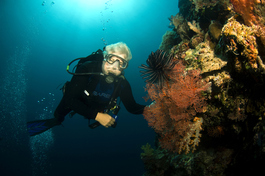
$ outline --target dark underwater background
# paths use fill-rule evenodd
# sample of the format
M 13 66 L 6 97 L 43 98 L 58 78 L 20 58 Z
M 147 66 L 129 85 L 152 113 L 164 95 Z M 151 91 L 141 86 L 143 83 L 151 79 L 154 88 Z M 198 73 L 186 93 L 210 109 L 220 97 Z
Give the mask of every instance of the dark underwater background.
M 0 101 L 0 176 L 47 175 L 51 176 L 60 175 L 83 175 L 100 176 L 104 175 L 127 176 L 136 176 L 144 174 L 144 166 L 140 158 L 141 146 L 147 143 L 154 145 L 155 134 L 141 115 L 133 115 L 127 112 L 123 106 L 119 114 L 119 119 L 117 127 L 107 129 L 102 127 L 92 130 L 88 127 L 88 121 L 76 114 L 72 119 L 67 116 L 62 126 L 56 127 L 49 131 L 37 136 L 30 138 L 26 130 L 26 122 L 31 120 L 53 118 L 53 112 L 62 97 L 61 86 L 72 77 L 66 71 L 67 64 L 75 58 L 87 56 L 108 44 L 124 41 L 131 49 L 133 58 L 130 62 L 125 74 L 131 85 L 136 101 L 141 104 L 149 104 L 142 99 L 147 94 L 144 90 L 145 83 L 140 76 L 138 65 L 144 64 L 150 52 L 158 50 L 163 35 L 168 29 L 169 22 L 168 17 L 178 13 L 178 0 L 59 0 L 53 1 L 31 0 L 0 0 L 0 7 Z

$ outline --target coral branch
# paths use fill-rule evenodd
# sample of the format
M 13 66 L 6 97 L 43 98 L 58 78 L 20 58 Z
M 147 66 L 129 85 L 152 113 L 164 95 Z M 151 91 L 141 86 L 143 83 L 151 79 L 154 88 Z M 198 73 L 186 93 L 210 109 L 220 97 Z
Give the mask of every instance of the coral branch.
M 198 22 L 197 24 L 196 21 L 193 20 L 192 23 L 190 22 L 187 23 L 191 30 L 198 34 L 204 35 L 203 34 L 203 32 L 202 32 L 200 27 Z
M 189 128 L 190 128 L 189 132 L 187 133 L 186 134 L 180 143 L 179 152 L 180 154 L 182 150 L 185 151 L 186 155 L 188 152 L 189 154 L 190 148 L 192 148 L 192 152 L 194 152 L 200 141 L 200 139 L 201 135 L 200 132 L 202 129 L 201 125 L 202 127 L 203 119 L 201 118 L 195 117 L 194 122 L 194 123 L 189 124 Z M 191 139 L 194 138 L 194 140 Z

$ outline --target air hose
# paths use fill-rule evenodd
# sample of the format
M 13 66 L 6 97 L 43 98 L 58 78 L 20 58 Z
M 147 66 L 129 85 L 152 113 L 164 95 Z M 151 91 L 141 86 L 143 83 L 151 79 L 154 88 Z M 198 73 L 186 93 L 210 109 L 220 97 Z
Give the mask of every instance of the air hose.
M 74 62 L 78 60 L 85 59 L 87 58 L 79 58 L 72 60 L 67 66 L 66 70 L 69 74 L 76 75 L 82 75 L 80 76 L 85 75 L 93 75 L 91 74 L 98 75 L 105 75 L 102 73 L 77 73 L 71 72 L 69 71 L 70 67 L 70 65 Z M 77 66 L 77 65 L 72 69 L 74 70 Z

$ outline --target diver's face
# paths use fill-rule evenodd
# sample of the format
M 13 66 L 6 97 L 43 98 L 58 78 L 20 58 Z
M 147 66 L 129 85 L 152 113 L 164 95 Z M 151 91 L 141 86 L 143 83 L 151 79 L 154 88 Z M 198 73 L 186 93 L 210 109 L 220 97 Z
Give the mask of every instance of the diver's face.
M 109 62 L 105 61 L 103 61 L 102 69 L 103 73 L 107 75 L 112 74 L 117 75 L 115 76 L 119 76 L 122 72 L 124 70 L 120 68 L 119 58 L 115 56 L 113 56 L 111 57 L 115 60 L 117 60 L 111 64 Z M 121 54 L 114 53 L 110 53 L 116 55 L 120 57 L 125 58 L 125 55 Z

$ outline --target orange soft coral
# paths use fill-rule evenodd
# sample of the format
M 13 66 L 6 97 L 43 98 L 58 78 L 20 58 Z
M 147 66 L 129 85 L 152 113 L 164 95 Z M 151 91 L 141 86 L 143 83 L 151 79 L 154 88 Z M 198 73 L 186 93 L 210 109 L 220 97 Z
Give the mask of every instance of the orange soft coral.
M 162 89 L 158 89 L 156 85 L 147 84 L 147 88 L 148 94 L 151 100 L 156 102 L 155 104 L 145 110 L 144 116 L 150 126 L 154 128 L 155 132 L 159 134 L 159 139 L 161 147 L 174 152 L 179 152 L 185 151 L 187 154 L 190 150 L 194 151 L 199 142 L 202 119 L 200 118 L 194 118 L 198 113 L 202 113 L 206 107 L 205 99 L 202 95 L 202 91 L 205 91 L 207 88 L 200 78 L 200 71 L 192 70 L 194 71 L 185 71 L 184 66 L 180 61 L 174 68 L 170 74 L 171 82 L 165 85 Z
M 242 17 L 243 18 L 246 25 L 251 26 L 254 24 L 254 25 L 258 25 L 259 23 L 259 16 L 255 14 L 255 5 L 261 3 L 260 0 L 231 0 L 229 1 L 233 4 L 235 12 L 239 13 Z

